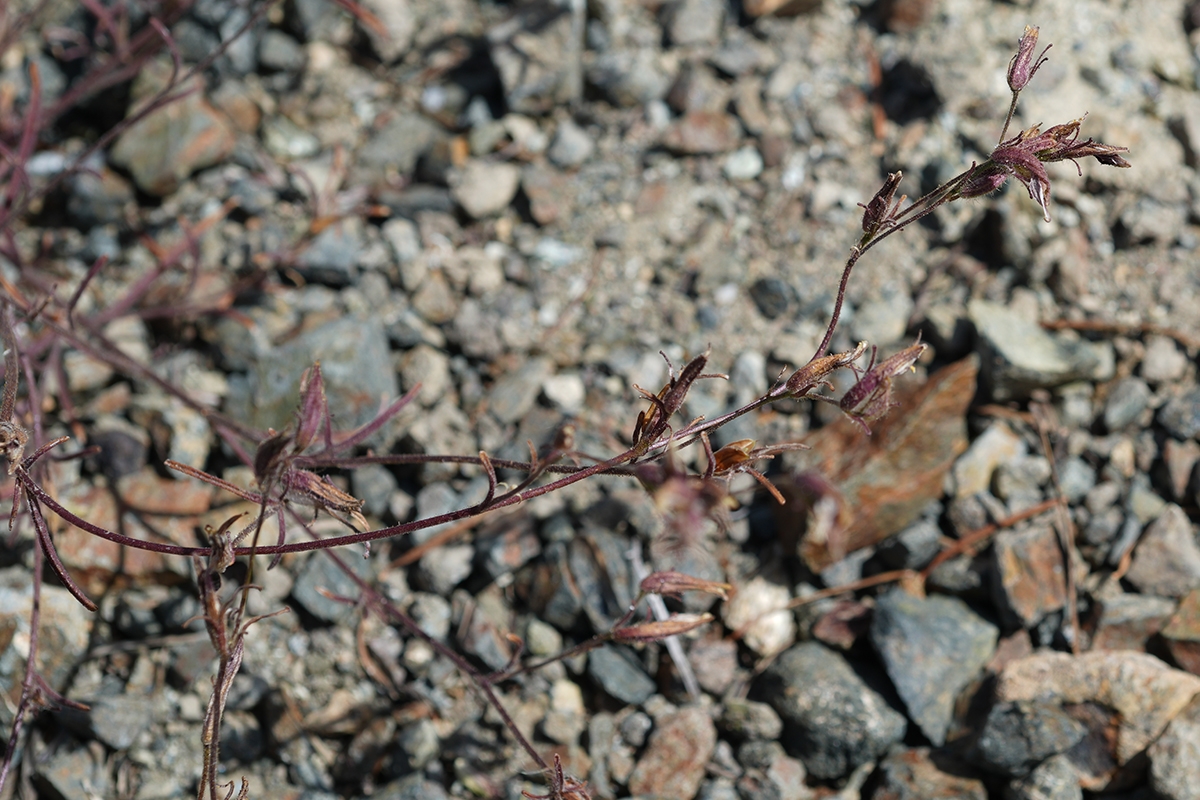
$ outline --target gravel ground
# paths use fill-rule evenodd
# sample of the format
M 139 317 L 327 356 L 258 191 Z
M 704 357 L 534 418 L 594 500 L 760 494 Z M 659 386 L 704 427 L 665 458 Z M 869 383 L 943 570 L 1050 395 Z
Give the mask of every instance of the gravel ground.
M 624 449 L 648 390 L 700 352 L 730 379 L 698 381 L 680 415 L 712 417 L 750 401 L 818 348 L 865 204 L 892 170 L 914 198 L 989 156 L 1009 107 L 1005 70 L 1025 25 L 1038 25 L 1050 59 L 1021 98 L 1014 129 L 1083 120 L 1083 135 L 1128 148 L 1132 169 L 1051 164 L 1050 222 L 1021 186 L 944 208 L 868 253 L 854 271 L 835 351 L 866 339 L 886 357 L 921 338 L 930 349 L 897 384 L 898 406 L 867 435 L 832 407 L 783 402 L 720 429 L 714 443 L 806 441 L 813 448 L 762 464 L 788 501 L 783 507 L 744 474 L 725 524 L 684 523 L 690 547 L 659 546 L 676 530 L 659 501 L 630 479 L 598 477 L 465 527 L 434 529 L 341 553 L 353 571 L 480 670 L 505 669 L 518 636 L 532 661 L 609 629 L 637 593 L 640 562 L 734 585 L 730 599 L 690 594 L 670 607 L 716 618 L 681 639 L 681 661 L 661 645 L 606 645 L 496 685 L 505 709 L 546 760 L 555 755 L 593 797 L 680 800 L 963 798 L 1200 798 L 1200 390 L 1195 366 L 1200 344 L 1200 152 L 1200 5 L 1182 0 L 891 0 L 863 6 L 841 0 L 513 2 L 362 0 L 370 18 L 321 0 L 292 0 L 263 12 L 234 0 L 197 0 L 169 29 L 181 65 L 200 62 L 248 24 L 178 102 L 127 129 L 7 230 L 0 275 L 27 294 L 72 294 L 98 258 L 108 258 L 77 304 L 121 362 L 64 343 L 44 376 L 46 432 L 99 448 L 92 457 L 53 465 L 58 501 L 110 531 L 185 544 L 251 504 L 164 469 L 167 458 L 247 486 L 252 473 L 196 409 L 161 389 L 151 372 L 256 431 L 288 426 L 303 370 L 319 359 L 336 428 L 366 424 L 385 401 L 421 385 L 415 401 L 368 441 L 373 451 L 526 457 L 570 421 L 577 451 L 603 459 Z M 321 553 L 292 555 L 256 577 L 249 610 L 271 616 L 252 627 L 221 734 L 224 776 L 249 778 L 252 798 L 512 798 L 547 791 L 536 767 L 463 674 L 425 642 L 348 602 L 360 588 Z M 90 615 L 50 579 L 43 593 L 42 673 L 51 686 L 92 708 L 43 714 L 24 742 L 9 797 L 150 799 L 194 796 L 214 665 L 190 560 L 119 549 L 63 524 L 52 531 L 63 562 L 101 608 Z M 373 529 L 471 506 L 488 490 L 480 468 L 445 463 L 337 471 Z M 39 64 L 43 107 L 69 96 L 88 61 L 72 58 L 72 43 L 110 36 L 81 5 L 52 2 L 0 58 L 0 111 L 29 108 L 29 63 Z M 42 135 L 28 173 L 44 183 L 172 78 L 168 54 L 69 111 Z M 0 550 L 0 724 L 11 725 L 28 646 L 34 535 L 26 524 Z M 131 309 L 123 301 L 163 262 L 173 263 Z M 325 536 L 347 530 L 323 513 L 310 527 Z M 703 454 L 687 450 L 680 463 L 703 470 Z

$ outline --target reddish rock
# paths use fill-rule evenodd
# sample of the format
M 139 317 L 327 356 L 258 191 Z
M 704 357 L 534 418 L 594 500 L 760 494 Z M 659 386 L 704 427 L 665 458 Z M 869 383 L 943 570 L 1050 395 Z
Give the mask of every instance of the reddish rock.
M 938 371 L 919 387 L 899 378 L 893 392 L 898 404 L 881 420 L 872 424 L 872 436 L 866 436 L 858 425 L 845 418 L 829 424 L 804 440 L 812 449 L 790 454 L 786 464 L 791 477 L 778 481 L 788 503 L 776 507 L 780 530 L 787 541 L 799 541 L 798 551 L 811 570 L 818 572 L 856 550 L 879 542 L 913 523 L 932 500 L 942 495 L 943 477 L 967 446 L 965 411 L 975 392 L 978 360 L 970 357 Z M 830 528 L 819 536 L 805 536 L 811 507 L 824 496 L 834 500 L 838 507 Z
M 740 140 L 741 128 L 736 118 L 724 112 L 706 111 L 695 111 L 687 114 L 671 125 L 662 142 L 669 149 L 684 155 L 701 155 L 721 153 L 733 150 Z
M 982 781 L 978 778 L 969 776 L 969 770 L 955 764 L 954 772 L 944 771 L 932 758 L 929 748 L 917 748 L 892 753 L 879 764 L 880 782 L 871 798 L 875 800 L 925 800 L 929 798 L 953 798 L 957 800 L 986 800 L 988 795 Z
M 1175 610 L 1175 603 L 1168 599 L 1148 595 L 1117 592 L 1099 599 L 1100 612 L 1092 639 L 1090 650 L 1128 650 L 1145 651 L 1148 640 L 1160 630 Z
M 642 757 L 638 762 L 629 780 L 629 791 L 634 795 L 655 797 L 664 800 L 693 800 L 699 790 L 716 743 L 716 730 L 713 721 L 703 709 L 688 707 L 663 716 L 658 720 Z
M 993 584 L 999 607 L 1009 615 L 1011 622 L 1026 628 L 1035 624 L 1047 614 L 1062 608 L 1066 601 L 1065 573 L 1061 547 L 1056 533 L 1048 523 L 1022 531 L 1005 531 L 996 536 L 993 551 L 996 578 Z
M 530 214 L 539 225 L 549 225 L 558 219 L 562 214 L 571 212 L 573 203 L 572 191 L 573 183 L 566 175 L 555 170 L 540 166 L 529 166 L 523 171 L 521 185 L 530 203 Z

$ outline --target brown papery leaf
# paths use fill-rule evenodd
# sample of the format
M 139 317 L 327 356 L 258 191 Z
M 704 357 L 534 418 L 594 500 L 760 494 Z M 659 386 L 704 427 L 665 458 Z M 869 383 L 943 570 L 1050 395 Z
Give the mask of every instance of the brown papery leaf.
M 812 449 L 793 453 L 787 460 L 788 476 L 777 483 L 789 502 L 776 508 L 779 529 L 786 545 L 795 547 L 810 569 L 818 572 L 856 550 L 878 543 L 914 522 L 931 500 L 941 496 L 944 475 L 967 446 L 965 412 L 975 392 L 978 362 L 973 356 L 941 369 L 919 387 L 905 381 L 897 382 L 894 398 L 899 404 L 872 426 L 872 436 L 867 436 L 851 420 L 841 419 L 820 429 L 804 440 Z M 812 509 L 832 494 L 838 505 L 836 518 L 816 531 L 807 530 Z M 814 486 L 826 486 L 826 491 L 814 491 Z

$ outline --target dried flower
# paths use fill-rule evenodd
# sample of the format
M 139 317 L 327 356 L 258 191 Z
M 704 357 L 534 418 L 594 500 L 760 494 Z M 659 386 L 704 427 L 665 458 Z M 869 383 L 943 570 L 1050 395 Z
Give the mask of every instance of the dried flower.
M 865 241 L 873 238 L 880 232 L 893 224 L 894 216 L 905 199 L 904 195 L 894 203 L 892 199 L 896 190 L 902 178 L 902 172 L 889 173 L 887 180 L 867 205 L 859 204 L 864 210 L 862 225 Z
M 686 633 L 712 621 L 714 617 L 708 613 L 701 614 L 673 614 L 666 620 L 642 623 L 616 629 L 613 634 L 615 640 L 624 643 L 647 643 L 659 641 L 675 635 Z
M 815 358 L 792 374 L 786 382 L 786 391 L 788 396 L 798 398 L 804 397 L 810 392 L 823 386 L 829 387 L 826 378 L 835 371 L 851 364 L 863 355 L 867 347 L 866 341 L 859 343 L 853 351 L 837 354 L 826 355 Z
M 1034 26 L 1026 26 L 1018 45 L 1018 51 L 1013 57 L 1010 62 L 1007 74 L 1007 81 L 1010 88 L 1015 94 L 1023 90 L 1028 84 L 1036 72 L 1047 60 L 1045 55 L 1052 45 L 1047 45 L 1035 62 L 1033 55 L 1038 40 L 1039 28 Z
M 846 392 L 839 403 L 840 408 L 860 425 L 869 434 L 866 423 L 878 419 L 894 404 L 891 398 L 892 382 L 895 377 L 913 368 L 916 362 L 928 347 L 920 341 L 875 365 L 873 352 L 872 361 L 857 383 Z
M 1001 187 L 1010 177 L 1014 177 L 1025 186 L 1030 196 L 1042 208 L 1045 221 L 1050 222 L 1049 203 L 1051 189 L 1050 178 L 1043 164 L 1062 161 L 1072 161 L 1081 175 L 1078 159 L 1092 157 L 1103 165 L 1124 168 L 1132 166 L 1119 153 L 1128 152 L 1128 148 L 1100 143 L 1091 138 L 1079 141 L 1079 132 L 1083 118 L 1064 124 L 1056 125 L 1042 132 L 1039 125 L 1035 125 L 1000 143 L 993 151 L 988 161 L 971 168 L 964 176 L 962 184 L 950 195 L 949 199 L 980 197 Z
M 642 592 L 678 598 L 686 591 L 699 591 L 714 595 L 727 600 L 732 589 L 731 584 L 710 581 L 674 571 L 665 571 L 653 573 L 641 581 L 640 588 Z

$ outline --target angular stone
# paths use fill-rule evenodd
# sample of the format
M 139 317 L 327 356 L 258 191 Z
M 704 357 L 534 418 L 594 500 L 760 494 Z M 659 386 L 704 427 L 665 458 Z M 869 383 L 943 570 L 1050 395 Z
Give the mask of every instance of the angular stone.
M 979 335 L 979 345 L 982 362 L 981 378 L 994 400 L 1001 401 L 1026 398 L 1033 389 L 1057 387 L 1075 380 L 1097 377 L 1106 369 L 1101 353 L 1089 343 L 1053 335 L 1009 307 L 977 298 L 968 304 L 968 314 Z
M 1151 595 L 1115 592 L 1097 597 L 1100 612 L 1092 637 L 1090 650 L 1133 650 L 1145 652 L 1148 642 L 1163 626 L 1175 611 L 1176 605 L 1172 600 Z
M 989 490 L 994 472 L 999 465 L 1013 460 L 1027 451 L 1024 443 L 1004 422 L 996 422 L 972 442 L 969 448 L 955 463 L 953 470 L 956 498 L 972 495 Z
M 898 589 L 881 596 L 877 603 L 871 629 L 871 640 L 912 719 L 934 745 L 943 745 L 951 722 L 955 701 L 960 692 L 973 681 L 994 652 L 998 635 L 997 627 L 977 616 L 962 600 L 937 594 L 920 599 Z
M 716 742 L 716 729 L 709 714 L 702 709 L 692 706 L 663 716 L 658 719 L 643 756 L 638 762 L 628 782 L 630 792 L 635 795 L 656 797 L 665 800 L 693 800 L 705 775 L 705 768 L 713 752 Z
M 1049 524 L 1036 524 L 1024 531 L 1003 531 L 995 537 L 993 552 L 994 579 L 992 585 L 996 603 L 1011 624 L 1029 628 L 1050 613 L 1062 608 L 1066 602 L 1065 571 L 1060 543 L 1057 534 Z
M 1163 733 L 1150 747 L 1147 752 L 1150 762 L 1150 785 L 1163 800 L 1193 800 L 1197 795 L 1197 789 L 1200 785 L 1200 695 L 1191 704 L 1174 718 Z
M 129 170 L 139 188 L 150 194 L 162 196 L 173 192 L 183 180 L 195 171 L 221 162 L 232 152 L 235 142 L 233 131 L 227 120 L 205 100 L 198 78 L 196 83 L 181 89 L 191 89 L 190 93 L 143 118 L 119 136 L 109 154 L 111 163 Z M 161 62 L 152 62 L 140 74 L 133 89 L 134 103 L 130 110 L 135 112 L 142 100 L 151 96 L 167 82 L 171 67 Z
M 587 668 L 589 674 L 596 683 L 614 698 L 630 705 L 638 705 L 646 701 L 654 692 L 656 688 L 654 681 L 648 676 L 632 654 L 625 648 L 610 645 L 606 645 L 589 652 Z
M 898 404 L 884 419 L 873 424 L 870 438 L 848 419 L 839 419 L 804 439 L 812 449 L 789 454 L 784 463 L 789 477 L 778 482 L 789 502 L 776 508 L 777 526 L 789 548 L 794 541 L 808 567 L 816 572 L 842 559 L 846 554 L 881 541 L 918 520 L 930 503 L 942 495 L 944 476 L 967 446 L 965 410 L 975 392 L 977 360 L 969 357 L 934 373 L 923 385 L 915 387 L 900 378 L 893 392 Z M 811 507 L 824 496 L 838 503 L 832 530 L 823 538 L 800 538 L 807 527 Z
M 1125 577 L 1142 592 L 1167 597 L 1181 597 L 1200 584 L 1200 548 L 1197 544 L 1192 524 L 1183 509 L 1172 503 L 1146 530 L 1134 550 L 1132 564 Z
M 947 800 L 984 800 L 988 797 L 983 781 L 970 775 L 970 770 L 961 765 L 955 765 L 949 771 L 943 768 L 944 759 L 933 755 L 929 748 L 916 748 L 892 752 L 880 763 L 878 772 L 879 782 L 872 796 L 872 800 L 929 800 L 933 798 L 943 798 Z
M 758 680 L 757 693 L 778 712 L 784 723 L 783 744 L 790 753 L 803 761 L 809 773 L 820 779 L 835 779 L 846 775 L 863 764 L 878 758 L 893 744 L 901 740 L 907 727 L 904 717 L 888 705 L 884 698 L 869 687 L 840 655 L 820 644 L 810 642 L 797 645 L 781 655 Z
M 670 41 L 676 46 L 715 44 L 719 39 L 724 18 L 725 4 L 717 0 L 678 0 L 667 12 L 666 29 Z
M 991 709 L 981 731 L 974 750 L 984 767 L 1008 777 L 1022 777 L 1027 775 L 1039 764 L 1051 756 L 1068 750 L 1085 737 L 1087 730 L 1083 725 L 1061 710 L 1056 703 L 1045 703 L 1024 700 L 997 704 Z
M 1081 706 L 1079 713 L 1071 714 L 1078 719 L 1090 708 L 1097 712 L 1082 720 L 1089 728 L 1093 754 L 1085 761 L 1076 763 L 1084 789 L 1096 791 L 1124 781 L 1122 770 L 1127 764 L 1135 772 L 1138 765 L 1129 763 L 1150 745 L 1200 690 L 1200 677 L 1171 668 L 1149 654 L 1130 652 L 1103 651 L 1073 656 L 1065 653 L 1043 652 L 1012 662 L 998 677 L 995 693 L 998 702 L 1025 700 Z
M 723 153 L 732 150 L 737 146 L 741 132 L 740 125 L 735 117 L 723 112 L 707 111 L 698 111 L 689 113 L 673 123 L 664 136 L 663 141 L 664 146 L 671 150 L 684 155 L 697 155 Z
M 567 176 L 557 170 L 538 165 L 529 165 L 523 170 L 521 185 L 530 203 L 530 214 L 539 225 L 550 225 L 564 215 L 572 214 L 574 199 L 574 182 Z
M 499 75 L 508 109 L 523 114 L 545 114 L 556 106 L 569 102 L 580 90 L 579 44 L 573 39 L 573 21 L 571 13 L 562 13 L 560 7 L 530 5 L 517 8 L 516 15 L 492 28 L 488 34 L 491 58 Z
M 36 661 L 37 672 L 54 691 L 65 691 L 68 679 L 88 647 L 93 617 L 67 590 L 52 585 L 42 585 L 40 599 L 39 644 Z M 0 723 L 0 727 L 10 730 L 21 692 L 31 633 L 30 616 L 32 609 L 33 585 L 28 569 L 21 565 L 0 570 Z
M 454 198 L 471 217 L 478 219 L 498 213 L 508 206 L 516 194 L 520 181 L 520 169 L 512 164 L 471 160 L 461 169 L 456 171 L 451 178 L 451 187 Z
M 1012 780 L 1005 788 L 1004 800 L 1083 800 L 1083 794 L 1078 775 L 1069 757 L 1065 755 L 1056 755 L 1044 761 L 1025 777 Z
M 1194 674 L 1200 675 L 1200 589 L 1194 589 L 1181 600 L 1178 608 L 1162 629 L 1161 633 L 1174 660 L 1182 668 Z
M 1194 388 L 1189 391 L 1172 398 L 1161 407 L 1157 415 L 1157 421 L 1166 428 L 1173 437 L 1180 440 L 1190 439 L 1200 434 L 1200 388 Z
M 781 652 L 793 643 L 796 633 L 794 615 L 786 606 L 791 598 L 787 588 L 759 576 L 745 584 L 737 587 L 737 593 L 723 605 L 723 620 L 728 628 L 743 631 L 742 641 L 752 650 L 761 655 L 771 655 Z

